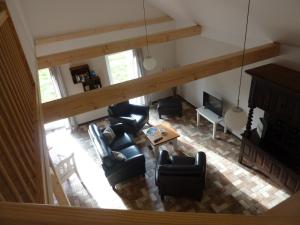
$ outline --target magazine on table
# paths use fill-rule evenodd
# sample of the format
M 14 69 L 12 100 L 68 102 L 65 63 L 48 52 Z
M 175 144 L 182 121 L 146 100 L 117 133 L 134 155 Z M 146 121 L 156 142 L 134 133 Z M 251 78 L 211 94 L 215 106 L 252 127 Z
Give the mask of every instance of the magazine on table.
M 162 134 L 159 128 L 155 127 L 151 127 L 147 129 L 146 134 L 151 141 L 152 141 L 156 140 L 162 137 Z

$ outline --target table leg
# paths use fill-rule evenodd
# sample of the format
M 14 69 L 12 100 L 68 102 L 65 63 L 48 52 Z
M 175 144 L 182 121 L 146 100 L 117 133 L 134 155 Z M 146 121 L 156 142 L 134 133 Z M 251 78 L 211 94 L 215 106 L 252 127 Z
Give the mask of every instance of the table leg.
M 224 126 L 224 133 L 227 133 L 227 127 L 225 123 Z
M 217 124 L 215 123 L 213 123 L 213 136 L 212 134 L 213 139 L 215 139 L 216 131 Z
M 200 115 L 197 111 L 197 128 L 199 125 L 200 119 Z
M 158 145 L 154 146 L 152 144 L 152 148 L 155 159 L 159 154 L 159 146 Z

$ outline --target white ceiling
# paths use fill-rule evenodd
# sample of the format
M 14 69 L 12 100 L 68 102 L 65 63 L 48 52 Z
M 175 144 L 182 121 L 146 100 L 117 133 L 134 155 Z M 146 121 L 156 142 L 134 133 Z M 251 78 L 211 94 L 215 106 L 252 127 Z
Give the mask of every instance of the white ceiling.
M 174 18 L 180 23 L 186 24 L 197 23 L 202 25 L 204 29 L 210 29 L 225 33 L 229 33 L 233 35 L 241 36 L 244 32 L 248 0 L 146 0 L 151 4 L 159 8 L 167 14 Z M 300 0 L 251 0 L 251 5 L 249 23 L 249 30 L 248 34 L 250 38 L 278 41 L 284 44 L 293 45 L 300 47 Z
M 24 16 L 34 38 L 51 35 L 66 33 L 99 26 L 115 24 L 131 21 L 139 20 L 143 18 L 143 5 L 141 0 L 19 0 L 19 3 L 23 12 Z M 161 16 L 166 14 L 146 2 L 146 14 L 147 18 L 152 18 Z
M 19 0 L 25 18 L 32 33 L 35 38 L 43 36 L 59 34 L 98 26 L 107 25 L 137 20 L 143 18 L 142 0 L 25 0 Z M 242 44 L 245 25 L 247 6 L 248 0 L 146 0 L 147 17 L 151 18 L 168 14 L 176 20 L 178 26 L 184 26 L 197 23 L 203 25 L 203 35 L 208 37 L 238 45 Z M 251 40 L 279 41 L 283 44 L 300 47 L 300 0 L 251 0 L 251 4 L 248 37 Z

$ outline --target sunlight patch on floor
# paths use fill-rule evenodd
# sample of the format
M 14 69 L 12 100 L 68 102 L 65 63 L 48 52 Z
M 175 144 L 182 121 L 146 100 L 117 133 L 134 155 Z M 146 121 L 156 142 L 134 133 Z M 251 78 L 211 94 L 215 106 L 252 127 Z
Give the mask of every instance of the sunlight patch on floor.
M 50 155 L 52 155 L 51 151 L 62 156 L 63 157 L 67 157 L 73 153 L 75 158 L 76 164 L 80 175 L 83 181 L 94 200 L 98 203 L 98 207 L 102 208 L 127 209 L 123 202 L 121 198 L 113 191 L 105 176 L 104 171 L 96 163 L 87 153 L 81 146 L 78 140 L 70 134 L 70 132 L 65 129 L 60 129 L 50 133 L 46 135 L 47 144 L 50 148 Z
M 207 159 L 208 164 L 212 166 L 231 182 L 237 189 L 237 191 L 231 195 L 234 197 L 243 193 L 247 195 L 268 209 L 273 207 L 291 196 L 283 190 L 276 187 L 270 184 L 267 179 L 260 176 L 255 175 L 245 169 L 239 164 L 235 163 L 216 153 L 212 150 L 204 147 L 198 144 L 189 142 L 189 138 L 185 136 L 181 140 L 187 140 L 187 143 L 193 146 L 198 151 L 202 151 L 206 153 Z M 270 197 L 267 191 L 272 188 L 275 189 L 274 200 L 267 202 L 261 201 L 261 195 L 264 197 Z M 242 182 L 242 179 L 250 179 L 258 184 L 250 189 L 248 185 L 244 185 L 244 182 Z M 235 177 L 232 176 L 231 171 L 235 171 L 234 173 Z

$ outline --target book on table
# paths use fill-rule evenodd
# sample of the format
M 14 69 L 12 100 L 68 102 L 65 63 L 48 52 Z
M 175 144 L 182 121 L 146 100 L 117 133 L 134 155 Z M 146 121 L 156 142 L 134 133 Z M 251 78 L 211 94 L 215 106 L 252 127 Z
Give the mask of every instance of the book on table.
M 159 128 L 155 127 L 151 127 L 147 129 L 146 133 L 145 133 L 150 140 L 154 142 L 156 141 L 154 140 L 160 139 L 162 136 L 162 134 Z

